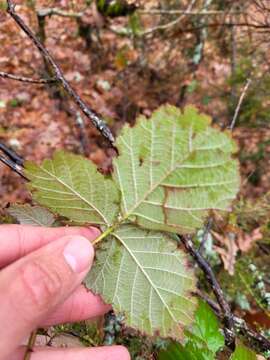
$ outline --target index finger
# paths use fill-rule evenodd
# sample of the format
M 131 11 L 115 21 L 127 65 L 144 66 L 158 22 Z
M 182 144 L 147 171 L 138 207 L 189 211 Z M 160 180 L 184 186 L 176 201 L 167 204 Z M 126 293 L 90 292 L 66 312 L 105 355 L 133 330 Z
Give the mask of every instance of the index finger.
M 4 267 L 31 252 L 36 250 L 45 245 L 61 237 L 68 235 L 81 235 L 93 241 L 100 233 L 98 229 L 93 227 L 86 228 L 84 227 L 68 227 L 50 228 L 22 225 L 0 225 L 0 268 Z

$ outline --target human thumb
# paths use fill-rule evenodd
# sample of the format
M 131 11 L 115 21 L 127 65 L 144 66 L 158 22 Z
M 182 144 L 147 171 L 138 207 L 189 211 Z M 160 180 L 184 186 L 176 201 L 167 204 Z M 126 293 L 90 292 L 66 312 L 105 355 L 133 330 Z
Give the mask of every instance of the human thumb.
M 69 296 L 81 282 L 91 267 L 94 255 L 94 250 L 89 240 L 81 236 L 76 236 L 72 235 L 61 238 L 32 253 L 0 271 L 0 323 L 3 330 L 1 335 L 0 344 L 0 354 L 4 358 L 24 340 L 32 330 L 39 326 L 46 317 L 51 312 Z

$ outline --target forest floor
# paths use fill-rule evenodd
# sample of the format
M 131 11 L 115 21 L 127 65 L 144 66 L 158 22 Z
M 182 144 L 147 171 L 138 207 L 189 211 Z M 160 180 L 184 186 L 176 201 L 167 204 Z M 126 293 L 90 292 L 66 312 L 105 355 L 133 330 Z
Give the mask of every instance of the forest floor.
M 155 44 L 148 58 L 148 65 L 144 67 L 138 65 L 139 52 L 130 47 L 127 40 L 111 32 L 102 29 L 100 42 L 91 46 L 99 48 L 93 53 L 85 44 L 83 38 L 78 36 L 78 27 L 75 19 L 52 16 L 46 20 L 46 45 L 61 66 L 67 78 L 85 101 L 94 109 L 103 115 L 116 135 L 125 122 L 134 123 L 137 115 L 142 114 L 149 116 L 154 109 L 164 103 L 179 104 L 179 93 L 183 86 L 188 86 L 189 90 L 184 100 L 184 104 L 194 104 L 211 116 L 220 124 L 231 121 L 227 116 L 226 105 L 217 96 L 210 98 L 229 76 L 230 66 L 229 60 L 223 57 L 210 45 L 206 45 L 204 61 L 196 73 L 196 83 L 190 71 L 181 72 L 181 60 L 178 53 L 172 50 L 168 55 L 172 58 L 172 67 L 166 68 L 164 57 L 165 50 L 162 44 Z M 55 90 L 49 86 L 27 84 L 0 78 L 0 140 L 11 146 L 27 160 L 40 161 L 51 156 L 56 149 L 66 149 L 78 153 L 83 153 L 79 130 L 76 124 L 76 110 L 67 98 L 63 100 L 55 98 Z M 44 66 L 41 56 L 26 37 L 18 29 L 16 24 L 4 11 L 0 11 L 0 71 L 37 78 L 44 75 Z M 270 146 L 267 142 L 270 134 L 269 125 L 262 128 L 239 126 L 233 131 L 233 137 L 237 140 L 242 156 L 246 158 L 240 163 L 243 179 L 242 192 L 244 196 L 255 197 L 267 192 L 270 176 L 270 157 L 264 157 L 263 161 L 254 162 L 252 156 L 259 152 L 260 144 L 266 144 L 263 151 L 269 155 Z M 29 200 L 28 194 L 20 179 L 8 169 L 1 165 L 0 170 L 1 183 L 0 194 L 2 205 L 15 202 Z M 87 156 L 100 167 L 109 169 L 111 157 L 114 153 L 103 140 L 91 124 L 87 123 L 85 133 L 89 140 Z M 35 31 L 37 29 L 37 22 L 30 8 L 24 5 L 16 7 Z M 50 1 L 38 1 L 39 8 L 50 5 Z M 100 22 L 90 13 L 87 22 Z M 258 173 L 258 178 L 252 184 L 247 180 Z M 202 98 L 206 91 L 211 100 L 206 105 L 206 97 Z M 61 1 L 61 8 L 68 7 L 68 1 Z M 198 82 L 199 87 L 192 91 L 191 87 Z M 158 65 L 157 71 L 154 65 Z

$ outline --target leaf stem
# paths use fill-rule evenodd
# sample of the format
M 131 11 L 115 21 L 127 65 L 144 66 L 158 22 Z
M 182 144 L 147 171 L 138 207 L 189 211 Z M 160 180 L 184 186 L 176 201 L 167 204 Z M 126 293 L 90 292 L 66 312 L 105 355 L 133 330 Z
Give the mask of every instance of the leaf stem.
M 31 356 L 33 349 L 34 344 L 35 346 L 35 342 L 37 335 L 37 331 L 39 330 L 35 329 L 37 330 L 34 330 L 31 334 L 29 339 L 28 342 L 24 358 L 24 360 L 29 360 Z
M 114 231 L 117 226 L 118 225 L 114 225 L 110 227 L 98 237 L 92 242 L 92 245 L 97 245 L 99 243 L 106 237 Z

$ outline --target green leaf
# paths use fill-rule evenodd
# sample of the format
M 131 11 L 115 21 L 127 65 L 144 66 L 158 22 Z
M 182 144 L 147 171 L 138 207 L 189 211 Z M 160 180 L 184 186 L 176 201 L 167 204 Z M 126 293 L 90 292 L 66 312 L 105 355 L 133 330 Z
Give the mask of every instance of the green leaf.
M 191 323 L 196 305 L 196 300 L 189 294 L 196 288 L 192 270 L 188 268 L 186 257 L 177 247 L 176 243 L 168 234 L 144 230 L 132 225 L 125 225 L 113 234 L 102 246 L 97 252 L 97 260 L 86 281 L 86 285 L 95 292 L 102 294 L 106 302 L 114 304 L 114 309 L 125 314 L 126 324 L 150 335 L 158 334 L 163 337 L 170 336 L 176 338 L 181 338 L 183 331 L 183 327 Z
M 238 345 L 236 348 L 235 352 L 233 354 L 230 359 L 233 360 L 256 360 L 257 358 L 255 353 L 249 349 L 242 345 Z
M 215 360 L 215 358 L 214 354 L 210 352 L 207 348 L 201 348 L 196 346 L 196 343 L 192 342 L 190 342 L 185 346 L 181 345 L 183 344 L 176 343 L 172 343 L 165 351 L 161 351 L 159 355 L 158 360 Z
M 13 217 L 21 224 L 23 224 L 35 226 L 43 226 L 48 227 L 52 226 L 55 221 L 55 216 L 46 209 L 39 206 L 31 206 L 27 204 L 23 205 L 15 204 L 11 206 L 10 206 L 7 212 Z
M 181 233 L 189 233 L 202 226 L 209 209 L 226 210 L 235 197 L 239 187 L 238 162 L 230 157 L 236 149 L 235 145 L 230 136 L 210 127 L 210 118 L 204 115 L 199 114 L 195 108 L 191 107 L 186 108 L 184 113 L 172 106 L 164 106 L 155 112 L 148 121 L 141 116 L 134 128 L 125 126 L 116 143 L 120 156 L 114 160 L 114 179 L 118 183 L 122 194 L 121 209 L 123 218 L 131 221 L 145 228 Z
M 186 336 L 192 341 L 200 342 L 214 354 L 221 349 L 224 345 L 224 338 L 221 332 L 219 327 L 219 323 L 216 316 L 206 302 L 201 301 L 195 315 L 195 323 L 194 323 L 191 331 L 186 331 Z
M 33 191 L 33 196 L 36 201 L 49 208 L 56 213 L 66 217 L 75 222 L 83 224 L 88 223 L 109 226 L 113 223 L 118 211 L 119 193 L 114 183 L 110 179 L 106 179 L 102 174 L 98 172 L 94 164 L 80 156 L 60 151 L 54 154 L 53 160 L 45 160 L 41 166 L 31 163 L 26 163 L 26 173 L 31 181 L 30 187 Z
M 186 360 L 190 359 L 203 360 L 215 360 L 217 352 L 223 348 L 225 343 L 224 338 L 220 330 L 218 321 L 215 315 L 209 306 L 201 300 L 195 315 L 195 322 L 190 330 L 185 331 L 186 338 L 185 345 L 183 345 L 176 343 L 172 343 L 167 350 L 160 352 L 159 360 L 168 360 L 172 359 L 177 360 Z

